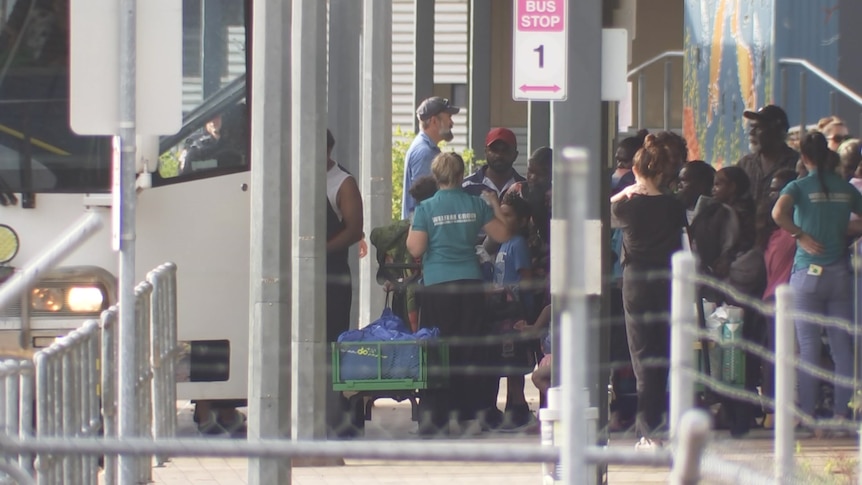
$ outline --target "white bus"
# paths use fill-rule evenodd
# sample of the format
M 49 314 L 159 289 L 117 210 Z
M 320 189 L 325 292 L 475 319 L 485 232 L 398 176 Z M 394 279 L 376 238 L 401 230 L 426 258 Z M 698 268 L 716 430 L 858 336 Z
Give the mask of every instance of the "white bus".
M 189 355 L 188 381 L 178 384 L 178 397 L 190 399 L 245 400 L 248 374 L 249 192 L 248 121 L 245 105 L 250 0 L 183 0 L 184 127 L 178 134 L 161 138 L 159 171 L 152 174 L 152 187 L 139 189 L 137 200 L 136 282 L 143 279 L 147 271 L 168 260 L 178 265 L 179 339 L 188 343 Z M 0 4 L 0 191 L 18 202 L 0 207 L 0 223 L 12 228 L 20 239 L 18 254 L 1 268 L 0 278 L 33 259 L 88 210 L 110 212 L 111 160 L 111 137 L 77 136 L 69 128 L 69 2 L 48 0 L 10 0 Z M 93 318 L 117 300 L 118 254 L 111 249 L 109 216 L 102 229 L 21 297 L 20 304 L 0 309 L 0 349 L 7 353 L 31 350 L 48 345 L 54 338 L 80 326 L 85 319 Z

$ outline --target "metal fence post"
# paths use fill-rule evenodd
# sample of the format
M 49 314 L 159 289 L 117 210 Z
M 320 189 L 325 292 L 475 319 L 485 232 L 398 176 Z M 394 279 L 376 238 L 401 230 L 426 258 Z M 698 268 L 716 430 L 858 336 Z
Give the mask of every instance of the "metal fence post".
M 587 150 L 568 147 L 563 150 L 562 158 L 564 178 L 562 185 L 568 209 L 565 231 L 571 250 L 568 254 L 565 268 L 566 310 L 561 316 L 560 328 L 561 344 L 561 383 L 562 390 L 561 419 L 564 429 L 561 451 L 562 482 L 567 485 L 577 485 L 590 483 L 585 452 L 590 444 L 586 442 L 587 433 L 582 433 L 586 424 L 585 415 L 587 404 L 584 391 L 587 380 L 587 337 L 588 332 L 586 290 L 586 282 L 583 270 L 585 263 L 585 248 L 584 231 L 586 227 L 586 203 L 589 156 Z
M 135 432 L 135 436 L 152 438 L 152 413 L 153 407 L 151 391 L 152 377 L 152 372 L 150 364 L 150 344 L 151 298 L 153 286 L 145 281 L 138 284 L 135 289 L 135 313 L 136 357 L 134 381 L 136 401 L 138 408 L 137 420 Z M 152 475 L 152 456 L 142 455 L 136 460 L 136 470 L 138 483 L 150 483 Z
M 21 411 L 19 417 L 19 438 L 23 440 L 28 440 L 34 438 L 34 426 L 33 421 L 35 417 L 34 406 L 35 398 L 34 366 L 31 361 L 21 361 L 21 379 L 20 384 L 21 406 Z M 32 477 L 36 476 L 31 454 L 22 454 L 18 456 L 21 469 Z
M 682 417 L 679 423 L 679 439 L 669 480 L 670 485 L 696 485 L 700 480 L 700 463 L 702 454 L 709 436 L 711 425 L 711 418 L 705 411 L 692 409 L 686 412 Z
M 153 415 L 152 432 L 155 439 L 166 437 L 166 429 L 165 416 L 168 412 L 164 400 L 165 396 L 164 353 L 165 344 L 164 339 L 164 328 L 166 324 L 164 312 L 164 289 L 162 285 L 162 272 L 160 267 L 148 273 L 146 278 L 153 288 L 150 301 L 151 305 L 150 331 L 151 337 L 151 344 L 150 348 L 153 377 L 151 389 L 153 400 Z M 157 453 L 156 460 L 157 466 L 162 466 L 167 460 L 166 456 Z
M 117 329 L 117 307 L 112 307 L 102 313 L 100 318 L 101 328 L 101 394 L 104 434 L 105 439 L 117 438 L 117 341 L 116 337 Z M 104 455 L 104 485 L 117 485 L 118 459 L 113 455 Z
M 683 415 L 693 407 L 694 395 L 694 343 L 696 339 L 695 329 L 697 316 L 695 304 L 695 284 L 692 276 L 696 272 L 694 255 L 690 252 L 682 251 L 673 255 L 672 262 L 671 335 L 670 399 L 670 440 L 679 438 L 680 425 Z
M 793 476 L 794 462 L 794 398 L 796 382 L 795 353 L 795 327 L 791 313 L 793 302 L 793 290 L 787 285 L 782 285 L 776 289 L 775 331 L 776 341 L 775 398 L 776 405 L 775 414 L 774 449 L 775 460 L 774 465 L 774 473 L 777 480 L 782 483 Z
M 645 110 L 645 106 L 646 86 L 645 82 L 646 76 L 642 70 L 638 77 L 638 104 L 637 125 L 637 129 L 640 130 L 644 128 Z
M 800 115 L 800 130 L 798 139 L 801 141 L 806 131 L 806 115 L 807 89 L 806 82 L 807 78 L 806 73 L 804 70 L 800 74 L 800 107 L 799 111 Z
M 153 287 L 151 302 L 151 364 L 153 379 L 151 388 L 153 407 L 153 422 L 152 431 L 155 439 L 162 439 L 175 436 L 176 420 L 176 387 L 174 361 L 176 354 L 176 297 L 175 279 L 176 265 L 166 262 L 147 274 L 147 280 Z M 156 461 L 159 467 L 169 460 L 167 455 L 156 454 Z
M 663 106 L 663 130 L 667 131 L 670 130 L 671 104 L 672 76 L 672 61 L 668 60 L 665 63 L 664 95 Z

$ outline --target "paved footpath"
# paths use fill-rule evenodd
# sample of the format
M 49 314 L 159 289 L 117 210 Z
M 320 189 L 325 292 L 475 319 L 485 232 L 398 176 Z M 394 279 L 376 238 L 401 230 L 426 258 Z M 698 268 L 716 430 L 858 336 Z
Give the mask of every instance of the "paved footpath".
M 292 471 L 292 485 L 369 485 L 373 484 L 474 485 L 487 484 L 501 485 L 542 484 L 539 464 L 459 463 L 348 460 L 344 466 L 316 467 L 295 466 Z M 797 444 L 797 466 L 811 477 L 805 483 L 840 484 L 854 483 L 858 452 L 858 445 L 853 439 L 833 440 L 801 439 Z M 175 458 L 165 466 L 153 469 L 153 479 L 156 484 L 187 485 L 231 485 L 247 483 L 248 464 L 246 459 L 198 458 Z M 733 440 L 724 432 L 716 432 L 709 445 L 708 452 L 766 475 L 771 475 L 772 459 L 771 433 L 756 429 L 748 439 Z M 411 432 L 416 426 L 410 420 L 409 404 L 379 399 L 374 408 L 372 421 L 367 422 L 365 439 L 371 446 L 374 441 L 384 439 L 417 440 Z M 608 484 L 652 484 L 667 483 L 669 470 L 643 467 L 611 466 L 608 473 Z M 539 444 L 539 434 L 532 432 L 517 434 L 484 433 L 459 442 L 470 441 L 479 446 L 486 444 Z M 194 426 L 191 420 L 191 407 L 186 403 L 179 412 L 180 436 L 195 436 Z M 632 450 L 635 437 L 615 433 L 611 439 L 611 446 Z M 707 478 L 700 483 L 709 484 L 727 483 Z M 531 407 L 536 408 L 536 402 L 531 402 Z

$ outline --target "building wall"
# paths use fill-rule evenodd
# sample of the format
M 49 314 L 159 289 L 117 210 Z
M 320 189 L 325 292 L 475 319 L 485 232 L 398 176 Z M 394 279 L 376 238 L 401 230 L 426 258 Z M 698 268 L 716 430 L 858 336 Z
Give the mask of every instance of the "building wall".
M 526 162 L 529 155 L 527 147 L 528 103 L 524 101 L 515 101 L 512 97 L 512 82 L 513 58 L 512 54 L 513 40 L 513 21 L 512 2 L 493 2 L 491 6 L 491 96 L 490 127 L 500 126 L 509 128 L 516 134 L 520 154 L 515 167 L 520 173 L 525 174 Z
M 468 0 L 435 0 L 434 75 L 434 94 L 448 98 L 454 103 L 462 107 L 462 112 L 454 117 L 455 127 L 454 131 L 455 137 L 448 145 L 457 151 L 463 150 L 467 145 L 466 89 L 468 77 L 468 20 L 469 4 Z M 393 0 L 392 81 L 392 114 L 393 130 L 412 131 L 415 110 L 413 89 L 414 63 L 414 0 Z
M 623 3 L 619 16 L 620 26 L 629 28 L 631 41 L 629 70 L 667 51 L 683 49 L 683 37 L 684 15 L 683 0 L 633 0 Z M 644 127 L 654 129 L 663 127 L 664 101 L 665 62 L 661 60 L 644 69 L 645 79 Z M 669 125 L 671 129 L 679 129 L 682 125 L 683 63 L 681 58 L 674 58 L 672 62 L 670 118 Z M 637 125 L 638 89 L 638 75 L 630 79 L 632 89 L 631 118 L 633 127 Z

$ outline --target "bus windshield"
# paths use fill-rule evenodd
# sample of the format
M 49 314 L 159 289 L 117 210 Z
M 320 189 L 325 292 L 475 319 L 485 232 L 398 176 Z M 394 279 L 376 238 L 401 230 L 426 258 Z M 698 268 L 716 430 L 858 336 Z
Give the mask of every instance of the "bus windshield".
M 111 167 L 111 137 L 75 135 L 69 125 L 69 0 L 11 0 L 0 6 L 0 191 L 27 193 L 96 193 L 110 191 Z M 158 180 L 230 167 L 234 170 L 247 168 L 247 115 L 243 104 L 246 64 L 246 2 L 223 0 L 183 0 L 183 111 L 187 121 L 181 133 L 185 136 L 172 146 L 163 146 Z M 228 86 L 242 92 L 225 103 L 223 92 Z M 219 102 L 218 113 L 204 107 L 216 98 Z M 222 133 L 228 133 L 227 139 L 214 148 Z M 189 120 L 189 114 L 206 112 L 207 120 L 198 115 Z M 228 140 L 233 147 L 233 154 L 225 154 Z

